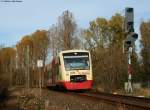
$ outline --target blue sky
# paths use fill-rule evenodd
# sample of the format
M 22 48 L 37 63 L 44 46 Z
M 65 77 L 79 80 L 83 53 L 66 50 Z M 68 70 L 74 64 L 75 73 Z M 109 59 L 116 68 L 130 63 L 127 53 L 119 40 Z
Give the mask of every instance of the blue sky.
M 58 18 L 62 13 L 63 11 L 68 10 L 72 12 L 79 27 L 83 28 L 87 28 L 89 26 L 89 22 L 93 20 L 98 17 L 104 17 L 108 19 L 113 15 L 116 13 L 120 13 L 120 14 L 124 15 L 124 11 L 125 7 L 133 7 L 135 11 L 135 28 L 138 33 L 139 31 L 139 26 L 141 21 L 144 20 L 149 20 L 150 18 L 150 0 L 22 0 L 22 2 L 18 2 L 14 3 L 10 2 L 7 3 L 0 0 L 0 44 L 4 44 L 7 46 L 15 45 L 24 35 L 27 35 L 32 33 L 38 29 L 44 29 L 48 30 L 51 25 L 56 23 Z

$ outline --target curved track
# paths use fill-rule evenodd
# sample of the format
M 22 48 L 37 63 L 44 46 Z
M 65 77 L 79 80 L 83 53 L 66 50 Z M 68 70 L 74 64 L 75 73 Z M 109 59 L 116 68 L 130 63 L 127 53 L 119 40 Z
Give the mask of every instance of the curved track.
M 117 95 L 105 93 L 78 93 L 75 95 L 81 95 L 79 96 L 85 97 L 89 99 L 90 98 L 96 100 L 102 100 L 106 102 L 107 103 L 115 104 L 118 105 L 118 104 L 125 105 L 127 107 L 132 107 L 144 110 L 150 110 L 150 99 L 146 98 L 139 97 L 127 96 L 121 95 Z
M 104 93 L 100 92 L 102 93 L 86 92 L 72 92 L 64 91 L 66 92 L 58 91 L 64 94 L 71 95 L 79 97 L 86 98 L 87 100 L 100 101 L 104 101 L 102 102 L 114 105 L 118 105 L 116 106 L 120 105 L 125 107 L 126 108 L 128 109 L 126 110 L 150 110 L 150 98 L 138 97 L 129 96 L 114 94 Z

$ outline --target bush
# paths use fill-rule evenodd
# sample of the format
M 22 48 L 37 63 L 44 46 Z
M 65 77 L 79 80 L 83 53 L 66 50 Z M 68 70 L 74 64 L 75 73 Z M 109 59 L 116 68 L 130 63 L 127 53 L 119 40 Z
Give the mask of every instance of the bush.
M 5 76 L 4 78 L 4 75 L 1 75 L 0 78 L 0 103 L 5 102 L 8 98 L 9 94 L 8 89 L 8 81 Z

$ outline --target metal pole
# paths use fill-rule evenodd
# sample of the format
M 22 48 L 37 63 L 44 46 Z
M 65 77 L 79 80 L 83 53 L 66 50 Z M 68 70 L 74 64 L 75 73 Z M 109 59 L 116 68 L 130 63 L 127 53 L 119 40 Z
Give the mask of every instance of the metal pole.
M 39 80 L 39 87 L 40 91 L 39 89 L 40 100 L 42 96 L 42 89 L 41 91 L 42 87 L 42 73 L 43 61 L 42 60 L 38 60 L 37 63 L 38 68 Z
M 39 81 L 40 93 L 40 99 L 42 95 L 41 90 L 42 88 L 41 81 L 42 83 L 41 78 L 42 80 L 41 75 L 42 71 L 42 67 L 40 67 L 39 79 L 40 77 Z

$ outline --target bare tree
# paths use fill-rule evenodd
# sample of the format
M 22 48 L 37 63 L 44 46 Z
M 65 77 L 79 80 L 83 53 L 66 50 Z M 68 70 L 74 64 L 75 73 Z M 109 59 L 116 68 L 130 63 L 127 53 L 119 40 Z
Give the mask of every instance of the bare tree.
M 67 49 L 71 49 L 74 47 L 70 44 L 72 44 L 73 37 L 76 29 L 76 24 L 72 13 L 67 10 L 63 12 L 62 16 L 59 17 L 59 20 L 58 27 L 60 27 L 60 31 L 59 34 L 61 38 L 62 36 L 63 42 L 63 46 L 65 51 Z

